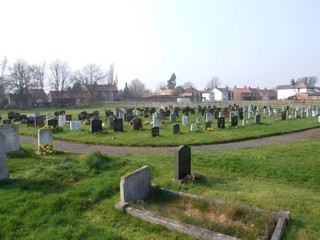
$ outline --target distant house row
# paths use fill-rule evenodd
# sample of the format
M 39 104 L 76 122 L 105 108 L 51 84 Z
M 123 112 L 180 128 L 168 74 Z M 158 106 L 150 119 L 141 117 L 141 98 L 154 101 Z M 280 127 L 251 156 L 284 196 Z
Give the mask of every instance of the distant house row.
M 187 99 L 191 102 L 240 101 L 267 100 L 283 100 L 287 99 L 306 100 L 320 100 L 320 87 L 310 87 L 304 82 L 297 83 L 292 79 L 289 85 L 280 85 L 273 89 L 264 89 L 247 87 L 241 88 L 235 86 L 232 90 L 227 87 L 221 88 L 217 87 L 211 90 L 205 91 L 201 91 L 191 86 L 178 96 L 174 96 L 174 90 L 167 89 L 158 91 L 150 96 L 146 96 L 140 99 L 135 99 L 133 100 L 154 101 L 175 101 L 179 98 Z M 43 90 L 35 89 L 29 89 L 27 94 L 23 98 L 25 108 L 26 107 L 68 106 L 90 105 L 90 104 L 98 102 L 111 102 L 121 100 L 117 86 L 115 84 L 99 85 L 85 85 L 82 91 L 67 91 L 63 92 L 55 91 L 50 91 L 47 95 Z M 14 94 L 9 94 L 4 98 L 0 99 L 0 107 L 3 107 L 7 105 L 19 107 L 22 100 L 20 95 Z

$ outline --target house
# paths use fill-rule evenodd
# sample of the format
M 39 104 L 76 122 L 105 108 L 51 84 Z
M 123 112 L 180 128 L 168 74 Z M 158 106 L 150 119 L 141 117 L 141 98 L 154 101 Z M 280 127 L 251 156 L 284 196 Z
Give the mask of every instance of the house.
M 29 89 L 28 91 L 31 98 L 32 106 L 35 107 L 43 107 L 47 106 L 47 96 L 44 90 L 42 89 Z
M 87 105 L 90 101 L 90 95 L 88 91 L 66 91 L 62 93 L 62 96 L 60 91 L 50 91 L 48 94 L 48 101 L 52 104 L 50 105 L 59 106 L 76 106 Z
M 268 88 L 263 89 L 257 88 L 257 89 L 259 92 L 262 100 L 266 101 L 271 100 L 276 100 L 277 98 L 277 90 L 275 89 L 266 89 Z
M 311 93 L 307 93 L 299 92 L 294 95 L 294 99 L 299 100 L 320 100 L 320 93 L 319 91 L 315 91 Z
M 202 91 L 200 91 L 196 89 L 191 86 L 189 88 L 185 89 L 185 90 L 181 95 L 180 93 L 180 97 L 187 98 L 188 98 L 193 102 L 201 102 L 202 100 Z
M 233 101 L 234 97 L 233 98 L 233 93 L 227 86 L 224 88 L 217 88 L 217 87 L 213 89 L 213 90 L 215 97 L 215 101 Z
M 28 89 L 26 94 L 22 96 L 18 94 L 14 93 L 9 93 L 7 96 L 7 100 L 8 98 L 7 104 L 13 107 L 46 107 L 48 104 L 47 100 L 47 96 L 43 89 Z
M 111 84 L 101 85 L 95 84 L 91 85 L 85 84 L 84 89 L 85 90 L 89 92 L 91 100 L 94 101 L 107 102 L 118 101 L 119 99 L 119 92 L 117 87 L 116 84 Z
M 293 78 L 290 82 L 290 85 L 280 85 L 276 87 L 277 93 L 277 98 L 278 100 L 282 100 L 294 97 L 297 93 L 312 93 L 315 91 L 315 87 L 311 87 L 306 85 L 308 84 L 304 81 L 300 82 L 295 82 Z
M 215 100 L 215 92 L 212 90 L 208 90 L 210 91 L 206 91 L 202 93 L 203 101 L 206 102 L 214 102 Z

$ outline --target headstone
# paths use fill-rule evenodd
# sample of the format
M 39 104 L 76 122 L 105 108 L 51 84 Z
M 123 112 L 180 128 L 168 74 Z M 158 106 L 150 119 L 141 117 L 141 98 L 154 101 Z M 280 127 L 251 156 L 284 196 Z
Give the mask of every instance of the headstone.
M 187 115 L 183 115 L 182 118 L 182 125 L 186 126 L 188 123 L 189 119 Z
M 207 112 L 206 115 L 206 122 L 212 122 L 213 120 L 213 116 L 211 112 Z
M 142 130 L 142 120 L 139 118 L 134 118 L 133 120 L 132 118 L 133 130 Z
M 200 123 L 200 118 L 196 118 L 195 123 L 199 125 Z
M 41 116 L 37 117 L 35 119 L 35 126 L 38 127 L 44 127 L 45 123 L 44 125 L 44 118 Z
M 9 120 L 13 120 L 14 116 L 14 112 L 12 111 L 11 110 L 8 114 L 8 118 Z
M 123 119 L 124 121 L 124 112 L 120 110 L 118 112 L 118 117 L 119 119 Z
M 197 130 L 197 124 L 191 124 L 191 129 L 190 129 L 192 132 Z
M 115 117 L 112 115 L 108 117 L 108 124 L 110 128 L 113 128 L 114 126 L 114 121 Z
M 260 115 L 256 115 L 255 118 L 255 124 L 260 124 L 260 120 L 261 116 Z
M 126 114 L 125 117 L 126 122 L 130 122 L 134 119 L 134 115 L 132 114 Z
M 94 120 L 90 121 L 90 129 L 91 133 L 101 132 L 102 130 L 102 120 L 96 119 L 97 118 L 93 119 Z
M 181 145 L 183 146 L 179 146 L 175 154 L 175 180 L 179 182 L 180 182 L 184 181 L 187 176 L 190 175 L 191 175 L 191 149 L 190 147 L 186 145 Z
M 59 117 L 59 126 L 65 126 L 66 124 L 66 115 L 59 115 L 58 119 Z
M 106 118 L 107 118 L 113 115 L 113 112 L 110 110 L 106 110 L 108 111 L 105 111 Z
M 4 121 L 3 119 L 3 124 L 6 125 L 7 124 L 11 124 L 12 122 L 12 120 L 10 119 L 5 119 Z
M 276 108 L 273 110 L 276 117 L 278 116 L 278 109 Z
M 120 186 L 120 198 L 121 202 L 132 203 L 138 201 L 144 201 L 148 199 L 151 193 L 152 186 L 151 185 L 151 180 L 150 171 L 148 166 L 144 166 L 134 171 L 121 177 Z
M 248 112 L 248 119 L 251 119 L 252 117 L 252 113 L 250 112 Z
M 48 124 L 49 126 L 49 121 L 55 118 L 54 117 L 54 116 L 50 114 L 49 113 L 46 117 L 47 126 Z
M 247 125 L 248 121 L 244 119 L 242 121 L 242 125 L 245 126 Z
M 14 121 L 20 121 L 21 119 L 21 117 L 20 113 L 15 113 L 13 117 Z
M 283 111 L 281 117 L 282 121 L 286 120 L 287 111 Z
M 123 119 L 121 118 L 118 118 L 114 119 L 114 124 L 113 128 L 115 132 L 123 132 Z
M 243 113 L 243 109 L 241 106 L 238 110 L 239 119 L 242 120 L 244 119 Z
M 152 119 L 152 126 L 155 127 L 160 127 L 160 122 L 159 115 L 156 111 L 154 114 L 153 112 Z
M 170 114 L 170 122 L 176 122 L 176 120 L 177 122 L 176 115 L 177 114 L 174 113 Z
M 223 117 L 224 119 L 224 113 L 223 112 L 219 112 L 219 118 Z
M 206 122 L 205 125 L 206 123 L 205 127 L 206 125 L 206 130 L 211 129 L 211 122 Z
M 58 120 L 54 119 L 50 119 L 48 122 L 48 126 L 53 126 L 51 127 L 56 128 L 58 125 Z
M 64 116 L 66 116 L 66 121 L 70 122 L 71 120 L 72 122 L 72 115 L 69 114 Z
M 7 162 L 6 145 L 6 137 L 2 134 L 0 132 L 0 180 L 9 179 L 9 171 L 7 166 Z
M 19 124 L 11 124 L 9 125 L 4 125 L 0 126 L 0 133 L 4 135 L 5 137 L 6 149 L 7 153 L 12 152 L 16 152 L 20 151 L 19 129 Z
M 238 126 L 238 116 L 235 115 L 231 117 L 231 126 L 234 127 Z
M 21 122 L 21 124 L 27 124 L 27 115 L 22 115 L 20 116 Z
M 82 112 L 79 114 L 78 115 L 78 120 L 80 121 L 84 121 L 86 118 L 86 113 Z
M 180 126 L 177 122 L 176 124 L 173 124 L 173 134 L 179 134 L 180 132 Z
M 136 116 L 140 116 L 141 111 L 140 110 L 136 110 L 135 114 Z
M 220 117 L 219 119 L 218 117 L 217 127 L 223 129 L 225 128 L 225 118 L 224 117 Z
M 81 121 L 70 121 L 70 130 L 72 131 L 76 131 L 81 130 Z
M 35 125 L 35 117 L 30 117 L 30 115 L 27 119 L 27 126 L 30 127 L 34 127 Z
M 38 153 L 42 153 L 43 152 L 43 148 L 42 150 L 41 145 L 52 144 L 53 140 L 53 134 L 52 129 L 46 128 L 42 129 L 39 129 L 38 132 Z
M 158 127 L 152 127 L 151 132 L 152 137 L 155 137 L 160 136 L 160 128 Z

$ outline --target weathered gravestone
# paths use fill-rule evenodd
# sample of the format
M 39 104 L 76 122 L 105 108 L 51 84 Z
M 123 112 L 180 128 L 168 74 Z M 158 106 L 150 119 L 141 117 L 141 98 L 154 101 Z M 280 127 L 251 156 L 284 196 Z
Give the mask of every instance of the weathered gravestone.
M 90 129 L 91 133 L 101 132 L 102 130 L 102 120 L 96 119 L 92 119 L 90 122 Z
M 8 114 L 8 119 L 13 120 L 14 116 L 14 112 L 12 111 L 11 110 Z
M 20 150 L 19 131 L 19 124 L 12 124 L 8 125 L 4 125 L 0 126 L 0 133 L 4 135 L 5 137 L 5 145 L 6 151 L 7 153 L 12 152 L 19 152 Z
M 132 118 L 133 130 L 142 130 L 142 120 L 139 118 L 134 118 L 133 120 Z
M 185 113 L 182 117 L 182 125 L 186 126 L 188 124 L 189 118 Z
M 59 117 L 59 126 L 65 126 L 66 124 L 66 115 L 59 115 L 58 119 Z
M 30 127 L 34 127 L 35 125 L 35 117 L 29 117 L 31 116 L 27 117 L 27 126 Z
M 283 121 L 286 120 L 287 111 L 283 111 L 281 117 L 281 118 Z
M 223 117 L 219 117 L 218 120 L 217 124 L 217 128 L 219 128 L 224 129 L 225 127 L 225 118 Z
M 238 126 L 238 116 L 234 115 L 231 117 L 231 126 L 234 127 Z
M 7 119 L 3 120 L 3 122 L 4 126 L 5 125 L 13 123 L 12 122 L 12 120 L 10 119 Z
M 151 129 L 151 133 L 152 137 L 155 137 L 160 136 L 160 128 L 158 127 L 152 127 Z
M 40 154 L 44 152 L 44 147 L 41 146 L 52 144 L 53 140 L 53 134 L 52 129 L 46 128 L 44 129 L 39 129 L 38 132 L 38 153 L 40 153 Z
M 108 124 L 110 128 L 113 128 L 114 126 L 114 121 L 115 117 L 112 115 L 108 117 Z
M 151 185 L 151 180 L 150 171 L 148 166 L 144 166 L 136 170 L 121 177 L 120 186 L 120 199 L 122 203 L 132 203 L 138 201 L 144 201 L 148 199 L 151 193 L 152 186 Z
M 173 124 L 173 134 L 179 134 L 180 132 L 180 126 L 177 122 L 176 124 Z
M 177 114 L 174 113 L 170 114 L 170 122 L 176 122 L 176 120 L 177 122 L 176 115 Z
M 68 114 L 64 116 L 66 116 L 66 121 L 70 122 L 71 120 L 72 122 L 72 115 Z
M 152 119 L 152 126 L 155 127 L 160 127 L 160 122 L 159 115 L 156 111 L 154 114 L 153 112 Z
M 8 179 L 9 177 L 9 173 L 7 165 L 7 161 L 6 146 L 6 137 L 2 134 L 0 132 L 0 180 Z
M 188 175 L 191 175 L 191 149 L 190 147 L 186 145 L 181 145 L 183 146 L 179 146 L 175 154 L 175 181 L 180 182 L 180 183 L 184 181 Z
M 261 116 L 260 115 L 256 115 L 255 120 L 255 124 L 260 124 Z
M 197 124 L 191 124 L 190 132 L 191 130 L 192 132 L 197 130 Z
M 81 130 L 81 121 L 70 121 L 70 130 L 72 131 L 76 131 Z
M 116 118 L 115 120 L 114 118 L 114 123 L 113 128 L 115 132 L 123 132 L 123 119 L 121 118 Z
M 35 126 L 38 127 L 44 127 L 44 118 L 41 116 L 37 117 L 35 119 Z
M 54 119 L 50 119 L 48 122 L 48 126 L 52 126 L 53 128 L 57 128 L 58 124 L 58 120 Z

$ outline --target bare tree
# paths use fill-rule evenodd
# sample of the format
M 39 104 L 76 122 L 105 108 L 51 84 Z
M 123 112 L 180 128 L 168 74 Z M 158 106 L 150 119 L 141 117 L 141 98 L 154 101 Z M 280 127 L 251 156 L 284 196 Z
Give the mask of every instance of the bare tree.
M 173 95 L 178 96 L 184 92 L 186 90 L 182 87 L 184 86 L 177 85 L 179 86 L 176 86 L 174 90 Z
M 8 60 L 7 57 L 3 57 L 5 58 L 0 62 L 0 98 L 4 97 L 5 95 L 6 85 L 6 81 L 5 77 L 6 73 Z
M 101 83 L 106 79 L 107 75 L 101 68 L 99 65 L 93 64 L 90 64 L 86 65 L 80 70 L 73 72 L 70 78 L 72 81 L 73 82 L 80 82 L 82 86 L 85 85 L 94 85 L 100 83 Z
M 27 96 L 29 88 L 32 87 L 32 74 L 33 72 L 31 67 L 26 61 L 22 60 L 18 60 L 13 66 L 9 68 L 10 74 L 9 73 L 8 83 L 10 87 L 10 90 L 14 92 L 17 96 L 18 97 L 17 99 L 20 106 L 20 108 L 22 108 L 26 105 L 27 101 Z
M 221 85 L 221 83 L 220 79 L 216 76 L 215 76 L 210 80 L 208 81 L 206 85 L 206 89 L 211 90 L 212 90 L 220 85 Z
M 308 76 L 297 79 L 296 83 L 304 83 L 309 87 L 314 87 L 317 82 L 318 78 L 317 80 L 317 76 L 311 76 L 307 77 Z
M 44 83 L 46 71 L 46 65 L 45 60 L 43 63 L 32 65 L 34 66 L 31 66 L 33 72 L 32 77 L 33 81 L 33 85 L 36 89 L 40 89 L 43 90 L 44 88 Z
M 58 106 L 61 106 L 61 99 L 64 93 L 67 90 L 71 83 L 69 79 L 70 73 L 69 67 L 67 63 L 59 60 L 55 60 L 55 61 L 51 63 L 49 67 L 50 73 L 50 83 L 51 87 L 55 92 Z
M 130 82 L 128 87 L 129 91 L 129 93 L 130 97 L 134 98 L 138 98 L 142 97 L 146 90 L 145 84 L 140 80 L 139 79 L 135 79 Z
M 188 81 L 183 84 L 183 88 L 186 89 L 190 87 L 194 87 L 194 84 L 192 82 Z

